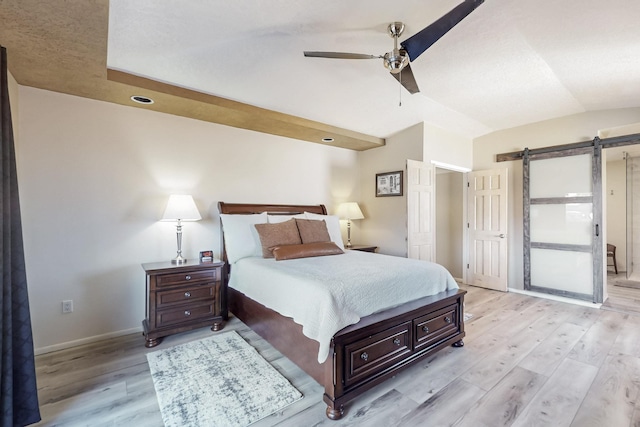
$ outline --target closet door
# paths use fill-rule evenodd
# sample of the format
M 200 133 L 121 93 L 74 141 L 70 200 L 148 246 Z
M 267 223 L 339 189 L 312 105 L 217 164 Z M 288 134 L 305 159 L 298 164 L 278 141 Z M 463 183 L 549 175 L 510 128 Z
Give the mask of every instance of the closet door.
M 525 154 L 524 165 L 524 197 L 525 289 L 597 302 L 602 302 L 602 264 L 600 152 L 592 148 L 572 152 L 552 153 L 530 159 Z

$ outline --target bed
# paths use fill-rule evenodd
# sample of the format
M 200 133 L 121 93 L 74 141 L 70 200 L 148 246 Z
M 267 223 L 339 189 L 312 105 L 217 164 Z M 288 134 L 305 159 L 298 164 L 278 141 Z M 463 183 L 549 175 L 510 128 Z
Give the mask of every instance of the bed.
M 278 205 L 229 203 L 219 202 L 219 211 L 223 218 L 222 248 L 225 261 L 235 244 L 233 262 L 227 262 L 225 286 L 228 304 L 224 309 L 225 315 L 231 312 L 323 386 L 327 417 L 336 421 L 342 417 L 346 403 L 405 368 L 450 345 L 461 347 L 464 339 L 463 306 L 465 291 L 459 290 L 446 270 L 436 264 L 376 254 L 348 251 L 343 255 L 322 257 L 307 260 L 277 261 L 254 256 L 237 257 L 237 250 L 244 250 L 249 245 L 240 245 L 230 238 L 234 230 L 232 220 L 251 218 L 261 222 L 268 213 L 269 218 L 299 217 L 316 219 L 325 218 L 330 219 L 324 205 Z M 343 292 L 342 286 L 351 287 L 351 281 L 356 279 L 344 273 L 344 263 L 362 264 L 367 262 L 383 265 L 387 262 L 405 262 L 413 268 L 429 268 L 444 278 L 431 291 L 421 290 L 408 300 L 394 303 L 396 297 L 405 298 L 394 283 L 391 289 L 381 288 L 383 295 L 372 299 L 391 306 L 367 307 L 366 315 L 336 316 L 337 320 L 329 322 L 336 331 L 319 333 L 300 319 L 301 312 L 288 312 L 279 302 L 292 297 L 287 292 L 295 293 L 298 289 L 298 283 L 292 283 L 288 273 L 298 265 L 310 265 L 307 275 L 329 269 L 337 278 L 326 277 L 327 286 L 331 288 L 333 281 L 339 290 L 326 300 L 341 307 L 343 302 L 334 295 L 344 295 L 345 300 L 350 299 Z M 394 279 L 382 273 L 390 268 L 382 267 L 377 275 L 391 284 Z M 328 228 L 332 240 L 340 239 L 339 232 Z M 258 282 L 260 286 L 244 286 L 249 282 Z M 314 296 L 314 301 L 322 301 L 321 296 Z M 405 293 L 413 293 L 415 289 L 410 288 Z M 380 287 L 372 282 L 371 288 Z M 300 287 L 305 281 L 301 278 Z

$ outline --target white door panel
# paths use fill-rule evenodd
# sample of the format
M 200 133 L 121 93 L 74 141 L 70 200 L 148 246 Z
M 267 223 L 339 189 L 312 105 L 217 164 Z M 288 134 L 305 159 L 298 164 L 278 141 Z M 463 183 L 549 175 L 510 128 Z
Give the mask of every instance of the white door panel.
M 408 219 L 408 257 L 411 258 L 435 262 L 435 167 L 431 164 L 407 159 L 407 197 Z
M 468 173 L 468 202 L 469 260 L 467 274 L 467 280 L 470 284 L 496 290 L 507 291 L 507 251 L 508 245 L 507 222 L 507 195 L 508 169 L 497 169 L 495 170 L 476 171 Z

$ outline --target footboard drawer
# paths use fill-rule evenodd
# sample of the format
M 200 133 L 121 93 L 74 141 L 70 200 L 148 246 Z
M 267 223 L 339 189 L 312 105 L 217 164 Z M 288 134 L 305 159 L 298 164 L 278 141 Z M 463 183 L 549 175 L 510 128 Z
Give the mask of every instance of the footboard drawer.
M 406 322 L 392 328 L 352 343 L 346 344 L 344 348 L 346 365 L 345 376 L 345 385 L 349 386 L 387 368 L 405 357 L 411 351 L 411 322 Z
M 458 305 L 451 305 L 440 310 L 415 319 L 413 323 L 414 327 L 415 349 L 418 350 L 429 347 L 460 332 Z

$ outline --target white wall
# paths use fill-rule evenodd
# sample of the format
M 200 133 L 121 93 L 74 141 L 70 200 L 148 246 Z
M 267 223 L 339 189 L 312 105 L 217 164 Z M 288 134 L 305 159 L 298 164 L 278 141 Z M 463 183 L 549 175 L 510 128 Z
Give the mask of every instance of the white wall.
M 174 224 L 158 222 L 170 193 L 192 193 L 204 219 L 184 225 L 183 252 L 193 259 L 200 250 L 211 249 L 220 256 L 220 241 L 217 202 L 326 204 L 330 211 L 336 202 L 359 197 L 357 152 L 315 144 L 102 102 L 19 86 L 19 103 L 13 98 L 12 106 L 18 105 L 19 151 L 18 169 L 21 197 L 27 270 L 35 346 L 40 352 L 99 337 L 140 330 L 144 315 L 145 281 L 141 263 L 168 260 L 176 254 L 175 228 Z M 75 312 L 61 315 L 61 300 L 73 299 Z
M 424 124 L 424 162 L 436 161 L 445 164 L 468 169 L 472 169 L 473 165 L 473 140 L 450 131 L 428 124 Z
M 606 236 L 607 242 L 616 246 L 616 259 L 619 272 L 626 271 L 626 237 L 627 227 L 626 212 L 627 208 L 626 203 L 626 161 L 622 160 L 606 162 L 606 183 L 605 194 L 607 218 L 606 223 Z M 612 266 L 609 271 L 614 271 Z M 613 263 L 609 259 L 607 263 Z
M 508 206 L 509 218 L 508 230 L 509 238 L 509 273 L 508 286 L 517 289 L 523 289 L 523 251 L 522 228 L 523 217 L 522 210 L 522 161 L 517 161 L 498 163 L 494 160 L 497 154 L 536 148 L 591 140 L 598 135 L 599 130 L 640 122 L 640 108 L 588 112 L 545 121 L 496 132 L 477 138 L 473 142 L 473 170 L 479 170 L 509 167 L 509 202 Z
M 359 230 L 352 230 L 352 242 L 379 246 L 379 253 L 400 256 L 407 256 L 407 213 L 406 190 L 406 159 L 422 161 L 423 157 L 423 139 L 424 125 L 419 123 L 386 139 L 386 146 L 364 151 L 359 153 L 360 169 L 360 182 L 361 196 L 359 200 L 365 219 L 358 222 Z M 402 197 L 375 197 L 375 181 L 377 173 L 400 171 L 404 171 L 404 182 L 405 189 Z
M 440 173 L 436 174 L 436 262 L 444 266 L 455 278 L 462 279 L 463 275 L 463 257 L 464 253 L 463 242 L 463 174 L 458 172 L 445 171 L 438 169 Z

